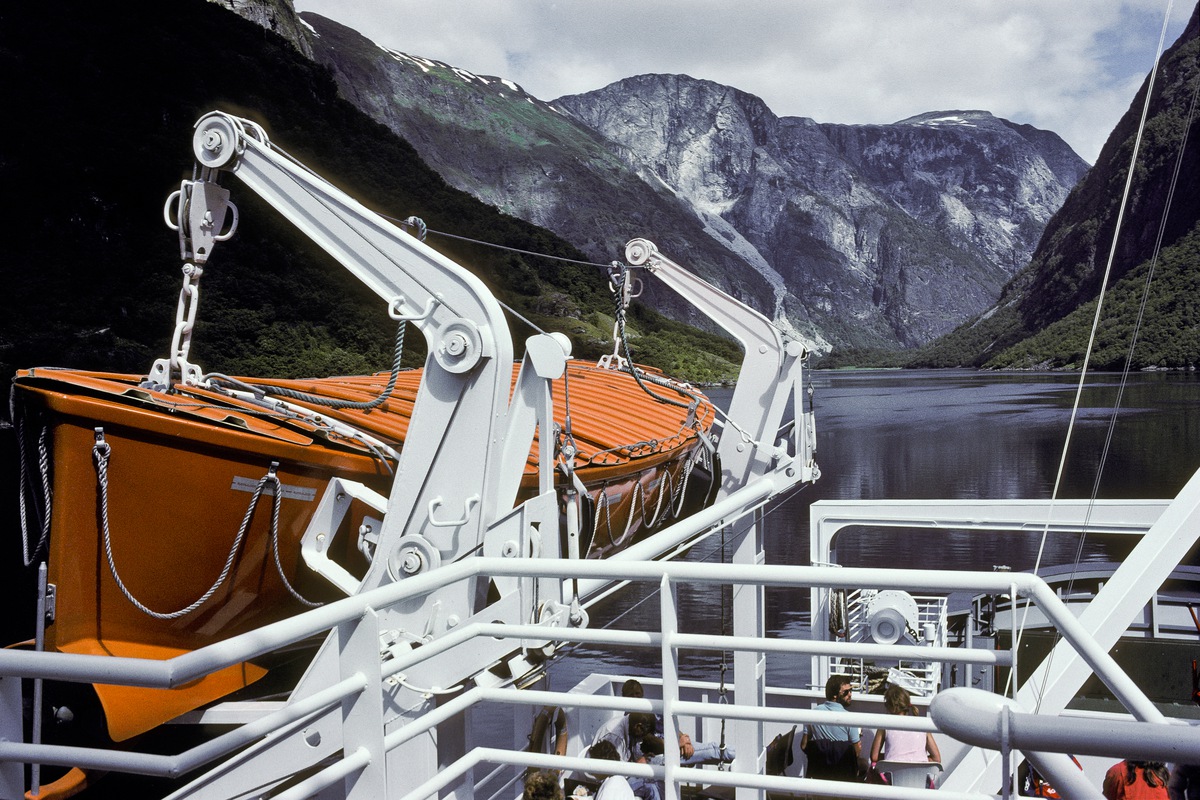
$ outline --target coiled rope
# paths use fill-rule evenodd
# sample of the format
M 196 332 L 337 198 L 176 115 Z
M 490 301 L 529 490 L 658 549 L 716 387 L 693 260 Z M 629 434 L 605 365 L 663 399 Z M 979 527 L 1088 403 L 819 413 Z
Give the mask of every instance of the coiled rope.
M 404 347 L 406 323 L 402 321 L 398 326 L 395 339 L 394 356 L 388 381 L 381 394 L 368 401 L 351 401 L 332 399 L 282 387 L 276 387 L 257 384 L 246 384 L 256 391 L 268 395 L 284 397 L 335 409 L 370 410 L 380 406 L 389 399 L 393 392 L 400 372 Z

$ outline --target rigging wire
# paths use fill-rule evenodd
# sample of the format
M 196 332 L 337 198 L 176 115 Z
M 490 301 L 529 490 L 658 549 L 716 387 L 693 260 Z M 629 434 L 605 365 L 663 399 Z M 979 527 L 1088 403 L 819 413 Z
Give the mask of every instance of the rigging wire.
M 476 239 L 464 236 L 426 228 L 427 233 L 446 238 L 492 248 L 540 258 L 583 266 L 606 268 L 610 265 L 575 259 L 522 249 Z M 381 214 L 382 217 L 405 227 L 409 226 L 408 220 L 399 220 L 393 217 Z
M 608 630 L 646 603 L 655 598 L 661 591 L 659 584 L 648 582 L 649 589 L 643 596 L 626 609 L 597 627 L 601 630 Z M 768 503 L 758 507 L 757 511 L 761 512 L 760 520 L 764 521 L 776 512 L 788 505 L 808 485 L 800 485 L 796 493 L 788 496 L 773 504 Z M 632 581 L 616 582 L 588 602 L 589 607 L 593 606 L 629 585 Z M 681 547 L 670 553 L 664 554 L 663 559 L 668 560 L 684 552 L 695 549 L 712 535 L 711 533 Z M 695 563 L 705 563 L 720 558 L 724 561 L 723 542 L 706 553 L 696 558 Z M 567 643 L 556 652 L 556 656 L 568 656 L 588 643 Z
M 421 241 L 426 233 L 481 246 L 559 262 L 608 270 L 616 266 L 626 268 L 624 264 L 617 262 L 602 263 L 576 259 L 523 249 L 427 228 L 419 218 L 410 217 L 404 221 L 381 213 L 381 217 L 404 227 L 410 227 L 410 221 L 414 220 L 420 227 Z M 773 321 L 769 321 L 770 325 L 782 335 L 788 333 Z M 536 329 L 537 328 L 514 311 L 514 314 Z
M 1098 496 L 1102 477 L 1114 436 L 1118 416 L 1132 368 L 1134 355 L 1150 297 L 1150 293 L 1162 248 L 1169 212 L 1172 206 L 1186 151 L 1187 133 L 1191 128 L 1200 98 L 1200 81 L 1197 81 L 1187 112 L 1187 123 L 1184 127 L 1171 178 L 1151 257 L 1143 287 L 1141 299 L 1131 335 L 1131 340 L 1123 367 L 1113 408 L 1092 489 L 1092 499 Z M 1081 533 L 1078 538 L 1075 563 L 1081 560 L 1086 533 Z M 1073 586 L 1074 574 L 1068 587 L 1068 594 Z
M 1141 115 L 1130 157 L 1126 180 L 1114 226 L 1110 248 L 1096 301 L 1096 308 L 1082 365 L 1052 491 L 1046 520 L 1044 524 L 1034 567 L 1035 575 L 1040 570 L 1051 523 L 1061 488 L 1067 460 L 1102 313 L 1104 301 L 1112 271 L 1125 213 L 1129 203 L 1137 162 L 1154 92 L 1159 67 L 1164 50 L 1173 1 L 1168 0 L 1154 61 L 1149 76 Z M 1040 709 L 1054 655 L 1052 648 L 1042 675 L 1042 683 L 1035 701 L 1035 711 Z M 1018 648 L 1027 623 L 1030 606 L 1026 602 L 1021 621 L 1015 632 L 1014 648 Z M 1082 528 L 1086 531 L 1098 490 L 1099 480 L 1097 476 Z M 1005 692 L 1009 691 L 1013 677 L 1011 670 Z M 1011 599 L 1014 615 L 1017 607 L 1017 597 Z M 1161 237 L 1155 248 L 1155 261 L 1161 242 Z M 1182 141 L 1186 144 L 1186 128 Z

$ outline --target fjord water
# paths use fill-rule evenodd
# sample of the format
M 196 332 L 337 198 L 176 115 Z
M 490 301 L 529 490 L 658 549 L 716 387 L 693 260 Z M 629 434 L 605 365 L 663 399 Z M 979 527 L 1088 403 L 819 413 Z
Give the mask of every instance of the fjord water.
M 1049 498 L 1053 490 L 1078 384 L 1077 373 L 1006 373 L 940 370 L 936 371 L 818 371 L 810 374 L 817 425 L 819 482 L 767 508 L 765 543 L 767 564 L 809 564 L 809 505 L 818 499 Z M 1200 380 L 1195 373 L 1156 372 L 1130 374 L 1122 391 L 1120 374 L 1094 374 L 1085 382 L 1058 498 L 1091 498 L 1120 499 L 1172 498 L 1200 465 Z M 989 570 L 1001 564 L 1019 570 L 1034 566 L 1040 540 L 1038 533 L 984 537 L 950 533 L 923 539 L 908 532 L 875 529 L 841 536 L 838 558 L 846 566 Z M 565 690 L 590 671 L 658 675 L 657 653 L 630 649 L 617 652 L 580 648 L 550 668 L 553 688 Z M 592 609 L 592 624 L 657 630 L 658 606 L 654 587 L 633 585 Z M 712 588 L 683 586 L 678 593 L 682 627 L 691 632 L 720 633 L 729 617 L 728 599 Z M 1113 537 L 1052 538 L 1043 557 L 1043 565 L 1071 563 L 1077 554 L 1085 561 L 1120 560 L 1133 544 Z M 808 635 L 808 591 L 767 592 L 767 629 L 784 637 Z M 767 662 L 771 683 L 799 687 L 807 685 L 808 659 L 771 659 Z M 720 654 L 687 652 L 680 663 L 684 678 L 718 680 Z M 688 555 L 691 560 L 720 560 L 721 543 L 710 538 Z M 711 392 L 718 404 L 727 403 L 730 391 Z M 1194 550 L 1186 562 L 1200 563 Z

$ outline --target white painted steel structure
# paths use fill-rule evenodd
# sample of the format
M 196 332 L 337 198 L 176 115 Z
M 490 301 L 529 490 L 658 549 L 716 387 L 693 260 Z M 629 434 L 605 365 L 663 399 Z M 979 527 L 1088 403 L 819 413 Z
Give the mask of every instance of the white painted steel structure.
M 1052 528 L 1106 525 L 1144 534 L 1133 555 L 1079 620 L 1038 577 L 1014 574 L 766 565 L 761 511 L 768 501 L 817 476 L 812 416 L 802 408 L 803 347 L 784 341 L 768 319 L 698 280 L 643 239 L 628 243 L 626 259 L 657 275 L 739 339 L 747 353 L 719 444 L 720 489 L 716 503 L 601 563 L 558 552 L 559 504 L 545 447 L 540 495 L 514 508 L 516 488 L 535 429 L 550 430 L 548 383 L 562 372 L 570 350 L 557 335 L 532 337 L 514 390 L 511 377 L 512 344 L 498 303 L 470 273 L 401 231 L 272 148 L 260 126 L 218 112 L 201 119 L 193 142 L 201 177 L 180 188 L 180 248 L 199 265 L 224 234 L 213 232 L 227 215 L 227 193 L 213 189 L 220 173 L 231 173 L 263 197 L 387 301 L 393 317 L 411 322 L 425 334 L 429 356 L 390 497 L 371 500 L 383 517 L 375 561 L 361 582 L 338 574 L 316 557 L 308 563 L 349 595 L 336 602 L 165 661 L 3 650 L 0 658 L 0 798 L 23 795 L 22 761 L 190 778 L 171 798 L 470 798 L 512 800 L 523 765 L 577 770 L 600 766 L 575 754 L 560 757 L 495 746 L 467 748 L 469 720 L 481 708 L 505 710 L 517 724 L 539 706 L 663 713 L 667 744 L 666 765 L 607 765 L 609 771 L 664 780 L 668 800 L 687 782 L 736 787 L 738 800 L 776 791 L 833 796 L 918 799 L 926 790 L 817 782 L 796 776 L 764 776 L 764 743 L 772 731 L 813 721 L 934 731 L 971 740 L 979 731 L 953 733 L 955 694 L 926 718 L 902 719 L 874 712 L 815 713 L 812 694 L 778 692 L 767 685 L 764 660 L 769 652 L 816 659 L 815 678 L 828 658 L 893 658 L 1017 667 L 1012 653 L 940 646 L 828 641 L 818 613 L 827 591 L 845 586 L 904 591 L 1005 593 L 1032 600 L 1063 634 L 1063 653 L 1036 718 L 1070 737 L 1088 735 L 1060 713 L 1081 676 L 1094 669 L 1128 709 L 1148 742 L 1160 740 L 1166 720 L 1107 654 L 1123 618 L 1199 530 L 1200 478 L 1195 478 L 1174 503 L 1055 507 L 1012 504 L 814 504 L 814 541 L 831 541 L 835 529 L 853 524 L 972 526 L 987 532 L 1052 520 Z M 168 688 L 314 637 L 324 637 L 309 667 L 285 702 L 226 703 L 188 716 L 183 722 L 233 723 L 231 730 L 175 756 L 24 742 L 21 677 Z M 662 654 L 661 700 L 635 700 L 519 689 L 541 676 L 539 665 L 568 643 L 650 648 Z M 993 704 L 1000 733 L 948 766 L 941 798 L 989 797 L 1003 786 L 996 750 L 1033 742 L 1043 753 L 1029 753 L 1068 797 L 1094 797 L 1095 791 L 1072 779 L 1049 742 L 1023 730 L 1032 704 L 1023 686 L 1015 708 Z M 659 588 L 659 630 L 590 630 L 579 599 L 631 580 Z M 733 629 L 730 637 L 690 634 L 675 605 L 676 590 L 683 583 L 733 587 Z M 678 655 L 684 649 L 733 651 L 733 703 L 696 702 L 679 676 Z M 674 731 L 700 720 L 726 720 L 738 758 L 728 772 L 680 766 Z M 766 587 L 811 587 L 818 634 L 801 638 L 768 637 L 763 627 Z M 150 378 L 164 383 L 200 380 L 200 370 L 186 361 L 195 293 L 181 299 L 180 327 L 171 358 L 154 364 Z M 720 532 L 733 543 L 733 563 L 719 566 L 656 560 Z M 344 482 L 331 486 L 323 514 L 330 519 L 341 513 L 337 493 L 358 491 Z M 483 608 L 475 606 L 481 581 L 495 586 L 500 598 Z M 1088 747 L 1120 758 L 1118 742 L 1095 740 Z M 780 435 L 789 401 L 797 422 Z
M 332 787 L 353 797 L 349 779 L 371 767 L 371 749 L 389 753 L 482 704 L 610 708 L 615 711 L 648 710 L 676 717 L 740 720 L 756 726 L 827 721 L 840 724 L 939 731 L 985 747 L 1039 746 L 1054 751 L 1089 752 L 1119 758 L 1131 754 L 1128 735 L 1141 739 L 1134 755 L 1166 759 L 1200 751 L 1200 729 L 1165 729 L 1166 721 L 1120 723 L 1118 736 L 1098 733 L 1094 722 L 1078 723 L 1056 715 L 1000 714 L 1015 704 L 1002 698 L 991 701 L 991 717 L 985 705 L 949 691 L 933 702 L 932 717 L 901 720 L 885 714 L 852 712 L 841 714 L 767 705 L 697 703 L 683 700 L 676 670 L 681 649 L 730 650 L 753 653 L 894 655 L 894 647 L 797 639 L 699 635 L 681 632 L 674 604 L 675 588 L 682 584 L 832 588 L 854 582 L 916 590 L 1006 592 L 1030 599 L 1062 630 L 1065 640 L 1136 716 L 1153 707 L 1051 589 L 1036 576 L 1016 574 L 714 564 L 578 562 L 568 565 L 560 560 L 476 558 L 371 591 L 167 661 L 8 651 L 0 654 L 4 696 L 10 700 L 16 676 L 170 687 L 329 629 L 344 646 L 336 648 L 344 678 L 304 698 L 297 698 L 210 742 L 175 756 L 19 744 L 6 736 L 0 747 L 0 760 L 68 764 L 173 776 L 216 760 L 254 740 L 266 743 L 284 741 L 293 730 L 310 735 L 316 719 L 334 720 L 341 744 L 337 757 L 306 780 L 276 797 L 308 797 Z M 385 683 L 445 654 L 470 654 L 476 642 L 578 642 L 659 649 L 663 656 L 663 700 L 633 700 L 475 686 L 389 732 L 352 712 L 360 701 L 382 706 L 386 700 Z M 381 664 L 377 649 L 365 655 L 352 645 L 358 640 L 378 640 L 380 611 L 485 575 L 503 575 L 522 581 L 533 578 L 643 581 L 659 585 L 661 631 L 571 629 L 483 622 L 466 623 L 453 633 Z M 914 798 L 926 792 L 762 776 L 762 754 L 744 750 L 735 733 L 732 743 L 744 754 L 728 773 L 677 766 L 678 749 L 669 747 L 667 766 L 625 765 L 608 771 L 666 779 L 668 797 L 676 797 L 676 784 L 688 782 L 836 796 Z M 448 790 L 456 797 L 471 797 L 475 769 L 484 763 L 575 769 L 596 768 L 599 764 L 583 759 L 486 748 L 463 753 L 430 774 L 408 770 L 386 774 L 386 797 L 423 798 Z M 928 659 L 1012 665 L 1011 653 L 954 648 L 920 648 Z M 221 786 L 234 767 L 227 761 L 175 797 L 241 797 Z M 233 765 L 279 757 L 294 775 L 316 767 L 320 760 L 255 748 L 233 758 Z M 991 795 L 978 789 L 958 790 L 946 785 L 938 796 L 963 798 Z M 962 707 L 973 729 L 961 730 Z M 370 739 L 370 749 L 344 744 Z M 1053 760 L 1040 761 L 1053 771 Z
M 303 548 L 306 565 L 348 595 L 348 600 L 421 580 L 463 560 L 540 556 L 578 564 L 578 493 L 554 491 L 555 455 L 551 447 L 541 446 L 539 495 L 517 505 L 517 492 L 536 430 L 545 444 L 553 438 L 549 383 L 564 374 L 570 343 L 558 333 L 529 338 L 519 376 L 512 380 L 513 346 L 501 305 L 470 271 L 417 240 L 275 148 L 259 124 L 216 111 L 198 121 L 192 142 L 197 174 L 170 197 L 163 216 L 179 234 L 184 276 L 170 358 L 154 362 L 145 380 L 158 388 L 206 380 L 200 367 L 188 361 L 203 269 L 214 247 L 234 234 L 238 215 L 219 179 L 229 174 L 260 196 L 385 301 L 391 318 L 421 330 L 429 352 L 391 491 L 386 498 L 348 480 L 332 480 Z M 347 797 L 384 797 L 390 775 L 434 774 L 465 734 L 445 723 L 437 735 L 383 747 L 379 736 L 402 728 L 466 684 L 491 682 L 498 664 L 517 681 L 554 651 L 547 636 L 517 643 L 502 637 L 475 638 L 461 650 L 429 647 L 431 641 L 452 642 L 475 624 L 536 622 L 546 630 L 587 624 L 578 598 L 613 582 L 610 576 L 576 590 L 576 582 L 473 570 L 467 576 L 439 583 L 437 591 L 406 594 L 407 601 L 358 606 L 349 618 L 296 617 L 306 636 L 326 636 L 284 709 L 267 718 L 281 726 L 184 794 L 208 797 L 245 796 L 292 778 L 300 768 L 342 755 L 335 770 Z M 694 277 L 641 238 L 630 243 L 629 258 L 680 292 L 742 343 L 746 351 L 740 385 L 715 450 L 726 466 L 714 507 L 634 547 L 622 559 L 651 559 L 690 544 L 817 474 L 811 413 L 799 413 L 789 433 L 777 438 L 790 398 L 798 408 L 805 348 L 783 338 L 766 317 Z M 347 512 L 350 496 L 362 500 L 381 516 L 372 562 L 361 581 L 340 570 L 313 545 L 321 530 L 332 530 Z M 174 687 L 207 672 L 207 658 L 225 658 L 207 647 L 184 660 L 153 665 L 110 659 L 93 665 L 92 681 Z M 0 652 L 0 675 L 71 680 L 56 653 L 13 654 Z M 246 745 L 257 738 L 261 720 L 164 767 L 170 775 L 189 769 L 201 755 Z M 328 695 L 332 686 L 360 685 L 366 688 L 339 696 L 298 731 L 295 710 Z M 402 677 L 375 674 L 380 661 L 393 661 L 416 646 L 426 655 Z M 22 738 L 19 712 L 4 717 L 3 740 L 15 746 Z M 267 652 L 258 636 L 243 641 L 240 661 Z M 2 677 L 5 700 L 21 707 L 20 682 Z M 121 756 L 77 755 L 79 765 L 124 763 Z M 162 760 L 133 758 L 128 766 L 162 771 Z M 11 767 L 0 773 L 9 794 L 21 782 Z M 566 552 L 560 552 L 560 504 L 566 510 Z M 55 764 L 54 749 L 36 751 Z

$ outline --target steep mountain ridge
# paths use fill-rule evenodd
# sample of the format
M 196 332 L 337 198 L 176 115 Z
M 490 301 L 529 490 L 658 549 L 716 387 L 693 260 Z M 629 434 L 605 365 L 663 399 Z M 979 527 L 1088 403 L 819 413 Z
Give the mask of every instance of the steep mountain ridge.
M 405 138 L 451 183 L 512 214 L 550 228 L 599 261 L 620 258 L 624 240 L 646 235 L 680 261 L 750 302 L 824 351 L 833 346 L 907 347 L 927 342 L 989 305 L 1031 252 L 1045 222 L 1086 166 L 1053 134 L 1031 135 L 1004 121 L 947 128 L 912 121 L 894 126 L 828 126 L 797 118 L 778 118 L 761 100 L 736 89 L 680 76 L 639 76 L 587 94 L 543 102 L 500 78 L 474 75 L 451 65 L 382 48 L 346 27 L 306 12 L 315 58 L 332 70 L 344 96 Z M 896 164 L 896 176 L 884 174 L 888 156 L 908 147 L 903 138 L 929 142 L 925 158 Z M 650 300 L 671 308 L 671 299 L 651 288 Z M 1002 215 L 1005 204 L 1015 211 L 1013 220 Z
M 1121 369 L 1127 358 L 1135 368 L 1195 366 L 1200 360 L 1200 312 L 1192 301 L 1200 265 L 1196 255 L 1200 240 L 1200 136 L 1195 123 L 1200 86 L 1200 3 L 1179 38 L 1161 57 L 1140 142 L 1137 136 L 1150 84 L 1149 75 L 1102 149 L 1095 166 L 1077 186 L 1048 225 L 1029 266 L 1016 275 L 991 308 L 915 356 L 917 365 L 944 366 L 970 365 L 1012 368 L 1079 366 L 1092 325 L 1101 282 L 1107 271 L 1112 298 L 1104 304 L 1093 367 Z M 1114 249 L 1113 242 L 1135 145 L 1139 151 L 1129 199 Z M 1143 320 L 1135 353 L 1129 354 L 1135 322 Z M 1153 274 L 1155 279 L 1148 289 L 1142 284 Z
M 407 140 L 451 184 L 512 215 L 555 231 L 601 264 L 623 258 L 623 243 L 636 236 L 649 236 L 674 257 L 758 307 L 772 307 L 773 289 L 735 253 L 706 235 L 688 206 L 664 187 L 648 184 L 634 174 L 601 137 L 504 78 L 477 75 L 445 63 L 383 48 L 349 28 L 308 12 L 301 16 L 313 31 L 312 42 L 321 62 L 330 69 L 344 97 Z M 669 292 L 647 282 L 648 300 L 694 322 L 690 310 Z M 808 326 L 807 335 L 815 338 L 815 330 Z
M 450 186 L 404 141 L 341 98 L 329 72 L 278 36 L 201 0 L 183 0 L 167 5 L 146 0 L 121 0 L 119 15 L 109 6 L 84 5 L 52 26 L 46 8 L 27 4 L 0 5 L 0 97 L 30 123 L 16 126 L 0 148 L 5 218 L 16 232 L 3 264 L 7 292 L 0 299 L 0 383 L 16 368 L 48 365 L 142 373 L 169 349 L 180 288 L 179 242 L 163 223 L 163 200 L 193 169 L 190 144 L 196 119 L 215 108 L 249 117 L 263 124 L 273 141 L 371 207 L 398 219 L 417 214 L 429 224 L 429 244 L 473 271 L 517 314 L 509 318 L 518 344 L 536 327 L 569 332 L 579 357 L 594 358 L 611 349 L 612 301 L 602 270 L 576 263 L 586 256 L 547 230 L 503 213 Z M 391 366 L 396 327 L 382 302 L 236 179 L 225 179 L 242 214 L 238 234 L 220 245 L 206 267 L 191 354 L 205 368 L 232 374 L 300 377 L 377 371 Z M 741 357 L 733 343 L 643 312 L 631 325 L 643 361 L 701 382 L 727 377 Z M 421 364 L 425 341 L 409 336 L 405 366 Z M 482 247 L 469 241 L 501 242 L 513 250 Z M 467 239 L 437 237 L 439 229 Z M 180 55 L 204 51 L 204 59 Z
M 1044 225 L 1087 167 L 1057 135 L 1006 122 L 984 112 L 933 112 L 889 125 L 829 125 L 802 118 L 778 118 L 759 98 L 736 89 L 682 75 L 644 75 L 626 79 L 599 90 L 558 99 L 552 102 L 614 142 L 625 156 L 688 200 L 701 218 L 728 222 L 784 280 L 786 287 L 829 332 L 849 313 L 861 330 L 908 347 L 926 341 L 952 328 L 956 315 L 985 308 L 1012 274 L 1027 263 Z M 861 343 L 869 337 L 833 335 L 841 343 Z

